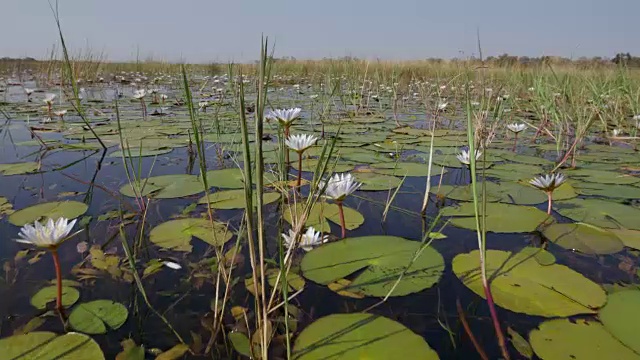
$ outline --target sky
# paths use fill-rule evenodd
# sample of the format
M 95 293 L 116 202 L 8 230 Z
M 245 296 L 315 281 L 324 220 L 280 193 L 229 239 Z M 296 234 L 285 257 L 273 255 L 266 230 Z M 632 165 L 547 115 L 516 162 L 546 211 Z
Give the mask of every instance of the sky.
M 124 61 L 149 58 L 174 62 L 247 62 L 258 58 L 262 33 L 275 43 L 275 57 L 293 56 L 298 59 L 351 56 L 372 59 L 399 60 L 477 56 L 476 34 L 479 30 L 484 57 L 506 53 L 519 56 L 612 57 L 619 51 L 640 55 L 640 42 L 636 23 L 640 8 L 639 0 L 407 0 L 177 0 L 59 0 L 61 24 L 67 45 L 73 53 L 90 48 L 95 53 L 103 52 L 109 60 Z M 59 41 L 51 9 L 47 0 L 0 0 L 2 15 L 0 39 L 0 56 L 47 58 L 49 50 Z

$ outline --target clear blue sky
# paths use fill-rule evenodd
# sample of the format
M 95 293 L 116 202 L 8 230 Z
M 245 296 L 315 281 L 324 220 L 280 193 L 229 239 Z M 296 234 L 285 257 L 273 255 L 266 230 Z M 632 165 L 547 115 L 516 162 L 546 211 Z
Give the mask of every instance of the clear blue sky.
M 60 0 L 59 6 L 63 29 L 68 44 L 74 52 L 87 46 L 96 51 L 104 51 L 111 60 L 134 60 L 138 48 L 143 59 L 150 56 L 162 60 L 178 61 L 182 58 L 189 62 L 226 61 L 248 61 L 258 57 L 261 32 L 276 42 L 276 56 L 293 56 L 300 59 L 345 56 L 390 59 L 448 58 L 466 56 L 476 53 L 476 28 L 480 29 L 481 39 L 485 56 L 505 53 L 530 56 L 557 55 L 576 58 L 582 56 L 611 56 L 620 51 L 640 55 L 637 21 L 640 11 L 639 0 L 341 0 Z M 3 30 L 0 34 L 0 56 L 43 58 L 58 38 L 52 13 L 46 0 L 0 0 Z

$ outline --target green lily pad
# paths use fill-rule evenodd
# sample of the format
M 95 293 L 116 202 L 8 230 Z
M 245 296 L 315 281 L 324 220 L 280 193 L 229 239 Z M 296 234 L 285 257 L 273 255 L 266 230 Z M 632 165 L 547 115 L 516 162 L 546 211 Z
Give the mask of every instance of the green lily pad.
M 486 255 L 487 276 L 491 281 L 491 290 L 495 303 L 499 306 L 515 312 L 546 317 L 563 317 L 581 314 L 588 314 L 595 313 L 596 309 L 604 305 L 606 301 L 606 294 L 600 286 L 571 269 L 563 265 L 556 264 L 542 265 L 528 253 L 513 253 L 505 251 L 493 250 L 487 250 Z M 471 252 L 458 255 L 453 259 L 452 267 L 455 274 L 467 287 L 480 296 L 484 298 L 484 289 L 482 285 L 478 249 Z
M 583 181 L 604 184 L 613 184 L 617 185 L 632 184 L 640 182 L 640 178 L 612 171 L 607 171 L 587 169 L 578 169 L 574 170 L 566 171 L 566 175 L 571 178 L 579 179 Z
M 555 244 L 560 246 L 566 249 L 578 251 L 587 254 L 612 254 L 623 250 L 624 245 L 617 235 L 610 231 L 593 225 L 582 223 L 562 223 L 558 224 L 553 224 L 543 229 L 542 234 Z
M 4 215 L 9 215 L 13 213 L 14 212 L 12 204 L 10 203 L 8 199 L 4 197 L 0 197 L 0 219 L 2 219 Z
M 618 360 L 639 360 L 640 356 L 625 346 L 607 331 L 604 326 L 597 322 L 583 319 L 578 319 L 574 321 L 567 319 L 556 319 L 543 322 L 539 327 L 530 332 L 530 342 L 536 354 L 542 359 L 577 360 L 598 360 L 614 358 Z
M 330 232 L 328 224 L 325 225 L 327 219 L 336 224 L 340 225 L 339 209 L 338 205 L 331 203 L 315 203 L 312 208 L 305 224 L 307 226 L 313 226 L 317 231 Z M 343 205 L 343 209 L 345 221 L 345 228 L 348 230 L 354 230 L 363 224 L 365 220 L 363 215 L 356 210 Z M 283 218 L 292 225 L 294 225 L 292 219 L 301 216 L 295 214 L 302 214 L 304 209 L 303 204 L 296 204 L 295 208 L 290 206 L 286 207 L 283 213 Z
M 552 164 L 552 161 L 546 159 L 542 157 L 518 154 L 511 152 L 504 152 L 499 155 L 504 159 L 509 160 L 517 163 L 533 165 L 547 165 Z
M 56 301 L 57 295 L 57 286 L 49 286 L 41 289 L 32 297 L 30 301 L 33 306 L 38 309 L 45 309 L 48 303 Z M 62 305 L 65 307 L 70 307 L 78 301 L 80 295 L 78 290 L 72 287 L 64 286 L 62 288 Z
M 488 177 L 494 177 L 504 181 L 513 181 L 528 180 L 543 172 L 542 167 L 533 165 L 513 163 L 508 163 L 506 164 L 499 164 L 495 165 L 490 168 L 485 170 L 485 175 Z
M 547 219 L 548 215 L 544 212 L 534 207 L 514 205 L 501 203 L 486 203 L 487 214 L 485 220 L 488 231 L 499 233 L 507 233 L 530 232 L 535 231 L 539 225 Z M 475 211 L 473 203 L 463 203 L 456 207 L 446 207 L 441 211 L 441 215 L 446 216 L 452 216 L 451 223 L 456 226 L 467 229 L 474 230 L 476 229 Z
M 380 163 L 372 164 L 371 166 L 376 173 L 390 175 L 404 177 L 402 176 L 418 177 L 427 176 L 428 170 L 428 164 L 409 162 L 399 162 L 397 163 Z M 448 171 L 437 165 L 432 165 L 431 173 L 434 177 Z
M 296 339 L 293 349 L 293 359 L 300 360 L 340 359 L 349 360 L 366 359 L 370 360 L 405 359 L 417 359 L 430 360 L 439 359 L 437 353 L 427 344 L 423 338 L 397 322 L 381 316 L 362 313 L 352 314 L 335 314 L 320 318 L 304 329 Z
M 354 172 L 353 174 L 358 182 L 360 182 L 363 184 L 358 190 L 368 191 L 388 190 L 397 188 L 401 183 L 402 180 L 394 176 L 379 174 L 368 172 Z
M 242 170 L 238 168 L 227 168 L 229 169 L 224 169 L 207 171 L 206 175 L 209 186 L 231 189 L 240 189 L 244 187 L 244 178 Z
M 76 201 L 63 201 L 59 202 L 51 202 L 38 204 L 13 212 L 8 218 L 9 222 L 15 225 L 20 226 L 37 221 L 45 221 L 50 218 L 51 219 L 56 220 L 61 217 L 73 219 L 83 214 L 88 210 L 88 206 L 84 203 Z
M 32 173 L 38 171 L 40 167 L 39 163 L 33 162 L 24 162 L 22 163 L 4 164 L 0 164 L 0 173 L 4 175 L 16 175 Z
M 329 161 L 328 168 L 335 172 L 348 172 L 354 169 L 355 165 L 347 163 L 338 163 L 334 165 L 333 161 Z M 303 159 L 303 171 L 309 172 L 313 172 L 316 170 L 319 160 L 317 159 Z M 293 154 L 290 158 L 290 164 L 293 169 L 297 172 L 299 167 L 299 163 L 297 159 L 297 154 L 294 158 Z
M 243 189 L 235 189 L 231 190 L 220 191 L 209 194 L 209 201 L 211 208 L 220 209 L 239 209 L 246 208 L 245 193 Z M 270 204 L 280 199 L 280 194 L 275 192 L 265 192 L 263 195 L 263 204 Z M 198 200 L 198 204 L 206 204 L 207 200 L 206 195 Z M 253 201 L 254 207 L 257 203 L 257 193 L 254 192 Z
M 616 338 L 625 345 L 640 355 L 640 340 L 637 335 L 640 331 L 640 312 L 637 311 L 640 306 L 640 290 L 627 290 L 613 293 L 609 295 L 607 303 L 599 312 L 599 318 L 606 329 Z
M 15 335 L 4 339 L 0 339 L 0 351 L 5 359 L 24 359 L 53 360 L 66 360 L 87 359 L 104 360 L 105 358 L 99 345 L 92 339 L 86 335 L 78 333 L 69 333 L 58 336 L 54 333 L 50 332 L 32 332 L 25 334 Z
M 553 202 L 553 206 L 556 211 L 562 215 L 578 222 L 583 222 L 605 228 L 624 228 L 636 230 L 640 230 L 640 209 L 634 207 L 600 199 L 581 199 L 577 198 L 569 200 Z
M 124 305 L 110 300 L 95 300 L 87 303 L 82 303 L 75 307 L 69 316 L 70 325 L 76 330 L 88 334 L 105 334 L 108 329 L 116 330 L 124 324 L 128 316 L 128 310 Z
M 635 199 L 640 198 L 640 187 L 627 185 L 618 185 L 608 184 L 592 183 L 582 182 L 575 185 L 578 192 L 583 195 L 596 196 L 618 199 Z
M 610 229 L 610 231 L 617 235 L 620 240 L 622 241 L 625 246 L 638 250 L 640 250 L 640 231 L 636 230 L 620 229 Z
M 134 158 L 156 156 L 166 154 L 171 152 L 174 148 L 166 148 L 142 148 L 142 151 L 138 148 L 132 148 L 129 150 L 124 151 L 120 150 L 111 153 L 108 157 L 114 158 L 129 157 Z
M 346 239 L 324 245 L 307 253 L 303 259 L 301 265 L 304 277 L 317 283 L 326 285 L 356 273 L 358 274 L 348 287 L 341 289 L 353 292 L 361 292 L 369 296 L 382 297 L 386 296 L 420 247 L 420 243 L 393 236 L 367 236 Z M 444 269 L 444 258 L 434 249 L 427 246 L 401 279 L 391 296 L 402 296 L 424 290 L 434 285 L 440 278 Z
M 345 160 L 350 161 L 361 164 L 372 163 L 377 163 L 386 161 L 389 162 L 393 160 L 390 157 L 380 153 L 368 150 L 350 149 L 340 149 L 340 157 Z
M 173 175 L 164 175 L 152 177 L 145 179 L 141 179 L 139 183 L 133 185 L 142 187 L 142 196 L 149 196 L 160 199 L 179 198 L 197 194 L 204 191 L 204 186 L 199 177 L 194 175 L 179 174 Z M 120 192 L 125 196 L 132 197 L 136 196 L 130 184 L 125 184 L 120 188 Z
M 192 237 L 195 237 L 213 246 L 218 246 L 223 244 L 232 238 L 232 234 L 227 228 L 225 224 L 214 222 L 213 228 L 208 219 L 200 218 L 188 218 L 184 219 L 171 220 L 163 223 L 153 228 L 149 235 L 150 240 L 157 245 L 166 249 L 189 252 L 193 249 L 190 243 Z

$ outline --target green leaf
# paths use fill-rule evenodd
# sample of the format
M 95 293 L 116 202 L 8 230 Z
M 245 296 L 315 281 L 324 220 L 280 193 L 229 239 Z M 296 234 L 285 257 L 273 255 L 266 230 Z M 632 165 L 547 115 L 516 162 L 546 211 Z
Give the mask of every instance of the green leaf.
M 238 168 L 227 168 L 229 169 L 224 169 L 207 171 L 206 175 L 207 177 L 208 185 L 213 187 L 233 189 L 242 189 L 244 186 L 244 179 L 242 170 Z
M 360 188 L 360 190 L 367 191 L 388 190 L 393 189 L 399 186 L 402 180 L 394 176 L 373 173 L 371 172 L 354 172 L 353 174 L 358 182 L 360 182 L 363 184 Z
M 617 235 L 620 240 L 622 241 L 625 246 L 633 249 L 640 250 L 640 231 L 636 230 L 620 229 L 610 229 L 610 231 Z
M 189 350 L 189 346 L 181 343 L 176 345 L 169 350 L 166 351 L 160 354 L 156 357 L 156 360 L 173 360 L 177 359 L 181 357 Z
M 531 359 L 533 356 L 533 350 L 530 345 L 528 341 L 517 332 L 510 327 L 508 327 L 507 332 L 509 335 L 509 339 L 516 350 L 523 356 L 528 359 Z
M 640 209 L 634 207 L 600 199 L 583 199 L 578 198 L 570 200 L 554 202 L 553 207 L 558 213 L 575 221 L 586 223 L 605 228 L 612 228 L 616 229 L 621 227 L 629 229 L 640 230 Z
M 295 342 L 292 355 L 294 360 L 335 359 L 366 359 L 370 360 L 411 359 L 431 360 L 440 359 L 436 352 L 430 348 L 423 338 L 397 322 L 381 316 L 360 313 L 352 314 L 335 314 L 320 318 L 304 329 Z
M 208 219 L 200 218 L 187 218 L 167 221 L 153 228 L 149 235 L 150 240 L 157 245 L 166 249 L 190 252 L 192 248 L 190 241 L 193 236 L 213 246 L 218 246 L 223 244 L 232 238 L 232 234 L 227 228 L 225 224 L 214 222 L 213 227 Z
M 342 289 L 347 291 L 356 292 L 360 291 L 369 296 L 382 297 L 386 296 L 412 259 L 420 247 L 421 243 L 392 236 L 365 236 L 345 239 L 324 245 L 307 253 L 302 260 L 301 267 L 304 277 L 312 281 L 325 285 L 335 282 L 352 274 L 357 273 L 350 286 Z M 434 249 L 427 246 L 401 279 L 391 296 L 402 296 L 424 290 L 434 285 L 440 278 L 444 269 L 444 258 Z
M 0 173 L 4 175 L 16 175 L 32 173 L 37 171 L 40 169 L 40 165 L 35 162 L 24 162 L 22 163 L 4 164 L 0 164 Z
M 405 176 L 412 177 L 418 177 L 427 176 L 428 172 L 428 164 L 412 162 L 403 162 L 393 163 L 386 162 L 384 163 L 378 163 L 370 165 L 375 173 L 397 176 L 401 177 Z M 435 176 L 446 172 L 448 171 L 437 165 L 432 165 L 431 174 Z
M 640 290 L 627 290 L 613 293 L 609 295 L 607 303 L 599 312 L 599 318 L 606 329 L 610 333 L 622 343 L 640 355 L 640 337 L 637 336 L 640 332 L 640 302 Z
M 74 219 L 83 214 L 88 210 L 88 206 L 82 202 L 74 201 L 64 201 L 60 202 L 48 202 L 35 205 L 16 211 L 8 217 L 9 222 L 15 225 L 20 226 L 37 221 L 45 221 L 50 218 L 54 220 L 54 221 L 61 217 L 64 217 L 68 219 Z
M 218 209 L 241 209 L 246 208 L 245 195 L 245 191 L 242 189 L 236 189 L 230 190 L 219 191 L 209 194 L 209 200 L 211 208 Z M 263 195 L 263 204 L 270 204 L 280 199 L 280 194 L 275 192 L 265 192 Z M 207 200 L 206 195 L 198 200 L 198 204 L 206 204 Z M 254 192 L 253 197 L 253 205 L 257 206 L 257 193 Z
M 249 339 L 246 334 L 236 331 L 235 331 L 228 334 L 228 337 L 233 347 L 238 353 L 247 357 L 252 358 L 253 356 L 251 349 L 251 344 Z
M 149 196 L 160 199 L 179 198 L 197 194 L 204 191 L 204 186 L 200 178 L 194 175 L 180 174 L 174 175 L 165 175 L 152 177 L 145 179 L 141 179 L 133 185 L 144 196 Z M 120 192 L 125 196 L 132 197 L 136 196 L 130 184 L 125 184 L 120 188 Z
M 0 197 L 0 218 L 1 220 L 4 215 L 9 215 L 13 213 L 14 211 L 12 205 L 8 200 L 8 199 L 4 197 Z
M 587 254 L 612 254 L 623 250 L 624 246 L 622 241 L 612 232 L 592 225 L 581 223 L 561 223 L 559 224 L 553 224 L 543 229 L 542 234 L 552 242 L 566 249 L 578 251 Z
M 640 356 L 622 344 L 606 330 L 604 326 L 597 322 L 583 319 L 572 321 L 568 319 L 556 319 L 543 322 L 538 328 L 530 332 L 530 342 L 537 356 L 542 359 L 593 360 L 611 359 L 622 360 L 639 360 Z
M 102 334 L 106 333 L 108 329 L 116 330 L 122 326 L 128 317 L 128 310 L 124 305 L 110 300 L 96 300 L 89 302 L 80 304 L 74 308 L 69 317 L 70 325 L 76 330 L 88 334 Z
M 24 359 L 53 360 L 73 360 L 84 359 L 101 360 L 105 359 L 104 355 L 98 344 L 88 336 L 78 333 L 69 333 L 58 336 L 51 332 L 31 332 L 26 334 L 16 335 L 6 338 L 0 340 L 0 352 L 4 359 Z
M 616 184 L 614 185 L 632 184 L 640 182 L 640 178 L 633 176 L 612 171 L 608 171 L 587 169 L 566 170 L 565 174 L 570 178 L 579 179 L 586 182 L 605 184 Z
M 55 302 L 57 297 L 57 286 L 49 286 L 41 289 L 32 297 L 30 302 L 35 308 L 40 309 L 45 309 L 48 302 Z M 78 290 L 72 287 L 62 286 L 62 305 L 65 307 L 70 307 L 78 301 L 80 295 Z
M 491 279 L 491 289 L 495 303 L 499 306 L 515 312 L 546 317 L 561 317 L 574 315 L 595 313 L 595 309 L 603 306 L 606 301 L 606 295 L 602 287 L 562 264 L 541 265 L 527 252 L 514 254 L 506 251 L 492 250 L 487 250 L 486 255 L 487 278 Z M 452 267 L 455 274 L 466 286 L 480 296 L 484 297 L 484 290 L 482 283 L 479 262 L 479 251 L 475 250 L 471 252 L 458 255 L 453 259 Z
M 115 360 L 144 360 L 145 356 L 145 350 L 143 346 L 137 346 L 134 340 L 130 339 L 125 339 L 121 344 L 124 350 L 117 354 Z
M 534 207 L 515 205 L 500 203 L 487 203 L 486 206 L 487 211 L 486 220 L 487 231 L 502 233 L 532 232 L 536 230 L 538 226 L 549 217 L 546 213 Z M 473 203 L 463 203 L 456 207 L 446 207 L 441 211 L 441 215 L 446 216 L 452 216 L 451 223 L 456 226 L 467 229 L 476 230 L 476 220 L 474 215 L 475 211 Z

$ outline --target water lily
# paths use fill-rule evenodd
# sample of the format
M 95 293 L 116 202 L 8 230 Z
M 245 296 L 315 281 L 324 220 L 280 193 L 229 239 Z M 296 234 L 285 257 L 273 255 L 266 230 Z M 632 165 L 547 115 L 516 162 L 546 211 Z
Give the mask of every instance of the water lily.
M 470 165 L 470 152 L 465 149 L 461 150 L 461 153 L 456 156 L 459 161 L 463 164 L 468 165 Z M 476 154 L 475 159 L 478 160 L 482 154 L 482 151 L 476 150 Z
M 298 153 L 298 175 L 297 186 L 300 187 L 301 185 L 302 171 L 302 156 L 304 151 L 312 146 L 317 142 L 318 138 L 312 135 L 304 134 L 299 135 L 293 135 L 285 140 L 285 144 L 290 148 Z
M 204 112 L 206 112 L 207 107 L 209 106 L 209 102 L 207 101 L 201 101 L 198 103 L 199 109 L 199 111 Z
M 53 114 L 59 117 L 61 121 L 65 120 L 63 118 L 64 116 L 67 112 L 67 110 L 56 110 L 58 111 L 54 111 Z
M 164 106 L 165 101 L 169 98 L 168 97 L 166 94 L 161 94 L 160 97 L 161 102 Z
M 44 99 L 43 100 L 47 106 L 47 109 L 48 117 L 51 118 L 52 112 L 52 108 L 53 102 L 56 97 L 56 95 L 54 94 L 48 93 L 50 94 L 46 94 Z
M 141 104 L 142 110 L 143 119 L 146 119 L 147 115 L 147 109 L 146 105 L 144 101 L 144 97 L 147 95 L 146 90 L 142 89 L 141 89 L 134 91 L 133 97 L 136 99 L 140 100 Z
M 548 174 L 543 176 L 539 176 L 529 181 L 531 185 L 543 191 L 547 194 L 548 200 L 548 205 L 547 214 L 551 215 L 552 203 L 552 197 L 553 191 L 562 185 L 566 180 L 565 176 L 562 174 L 558 174 L 554 173 L 552 174 Z
M 515 153 L 517 145 L 518 134 L 523 131 L 527 128 L 526 124 L 523 123 L 519 124 L 517 123 L 507 124 L 508 131 L 509 130 L 515 134 L 514 141 L 513 149 L 512 149 Z
M 69 235 L 76 222 L 76 219 L 70 221 L 63 217 L 54 222 L 52 218 L 47 221 L 46 225 L 42 225 L 38 220 L 33 224 L 27 224 L 23 226 L 18 234 L 19 238 L 14 240 L 17 242 L 34 246 L 46 249 L 51 252 L 54 260 L 54 264 L 56 275 L 57 287 L 56 308 L 60 314 L 63 314 L 62 297 L 62 278 L 60 264 L 57 250 L 61 243 L 76 234 Z
M 287 139 L 289 135 L 289 129 L 293 122 L 299 118 L 301 114 L 301 108 L 292 108 L 290 109 L 277 109 L 269 111 L 265 117 L 270 120 L 272 119 L 277 120 L 284 130 L 284 135 Z
M 442 101 L 438 103 L 437 108 L 438 106 L 438 111 L 445 111 L 448 105 L 448 102 L 444 102 Z
M 160 102 L 158 100 L 158 96 L 159 90 L 154 88 L 153 88 L 149 90 L 149 91 L 152 96 L 152 104 L 156 104 Z
M 327 181 L 319 181 L 319 188 L 325 188 L 324 195 L 325 197 L 333 200 L 338 205 L 343 239 L 346 235 L 346 230 L 343 207 L 343 202 L 346 197 L 356 191 L 362 184 L 354 180 L 357 180 L 349 173 L 345 174 L 335 174 Z
M 313 249 L 313 248 L 322 244 L 328 242 L 328 235 L 322 235 L 321 232 L 317 231 L 312 227 L 308 227 L 306 232 L 302 234 L 298 246 L 305 251 L 309 251 Z M 286 247 L 290 249 L 295 248 L 296 244 L 296 234 L 293 230 L 289 229 L 288 235 L 284 233 L 282 234 Z
M 24 91 L 27 97 L 27 102 L 31 102 L 31 98 L 30 97 L 34 91 L 33 89 L 28 88 L 24 88 Z

